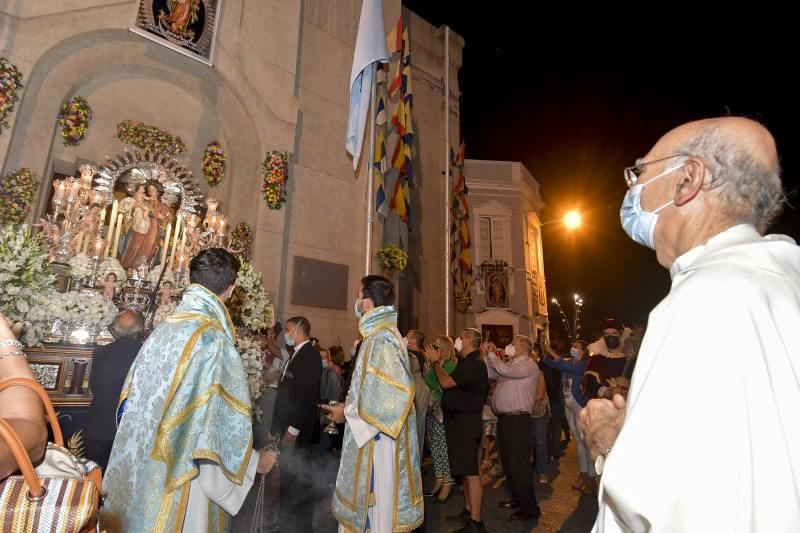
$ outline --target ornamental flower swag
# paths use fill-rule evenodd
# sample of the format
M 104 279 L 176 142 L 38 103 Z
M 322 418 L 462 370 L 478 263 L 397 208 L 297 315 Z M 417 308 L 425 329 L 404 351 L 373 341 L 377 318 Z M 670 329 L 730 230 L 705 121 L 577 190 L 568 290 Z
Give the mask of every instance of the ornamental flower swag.
M 161 130 L 157 127 L 134 120 L 124 120 L 117 125 L 117 137 L 124 143 L 133 145 L 146 150 L 174 155 L 180 154 L 187 149 L 181 138 L 169 132 Z
M 219 184 L 224 177 L 227 157 L 222 147 L 218 141 L 214 140 L 208 144 L 204 152 L 202 160 L 202 167 L 203 173 L 207 182 L 210 187 L 214 187 Z
M 5 57 L 0 56 L 0 134 L 2 134 L 3 128 L 9 128 L 10 126 L 7 120 L 8 116 L 14 111 L 14 107 L 19 98 L 20 89 L 23 88 L 22 80 L 24 75 Z
M 0 226 L 5 226 L 23 223 L 28 216 L 39 182 L 38 176 L 28 168 L 22 168 L 7 174 L 0 183 Z
M 251 253 L 253 240 L 251 227 L 246 222 L 242 222 L 235 225 L 231 232 L 231 240 L 229 250 L 241 260 L 249 260 Z
M 236 286 L 228 305 L 234 324 L 240 325 L 254 333 L 266 328 L 272 321 L 271 301 L 268 293 L 264 287 L 261 273 L 255 270 L 249 261 L 243 260 L 237 277 Z
M 237 332 L 235 342 L 236 348 L 240 355 L 247 375 L 248 386 L 251 398 L 255 402 L 262 394 L 264 389 L 263 370 L 263 357 L 259 340 L 249 335 Z M 255 417 L 260 418 L 260 412 L 254 412 Z
M 262 164 L 262 168 L 264 173 L 262 188 L 262 193 L 268 205 L 271 209 L 279 210 L 286 201 L 286 184 L 288 177 L 288 152 L 271 151 L 267 153 L 266 157 Z
M 376 254 L 385 269 L 401 272 L 404 272 L 407 266 L 408 258 L 407 253 L 395 245 L 391 244 L 386 247 L 378 249 Z
M 61 110 L 58 116 L 58 124 L 63 145 L 66 146 L 76 146 L 83 140 L 88 130 L 88 125 L 92 118 L 92 111 L 85 97 L 77 96 L 62 106 Z

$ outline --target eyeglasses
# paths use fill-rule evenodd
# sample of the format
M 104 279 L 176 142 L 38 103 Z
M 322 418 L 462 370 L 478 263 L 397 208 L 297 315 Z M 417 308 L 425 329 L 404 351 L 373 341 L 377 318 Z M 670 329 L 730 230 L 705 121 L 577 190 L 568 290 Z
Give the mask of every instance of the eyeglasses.
M 638 184 L 637 183 L 639 178 L 644 172 L 644 168 L 650 165 L 671 159 L 678 157 L 691 157 L 687 154 L 676 154 L 646 162 L 638 162 L 633 166 L 624 168 L 624 175 L 627 186 L 631 188 Z

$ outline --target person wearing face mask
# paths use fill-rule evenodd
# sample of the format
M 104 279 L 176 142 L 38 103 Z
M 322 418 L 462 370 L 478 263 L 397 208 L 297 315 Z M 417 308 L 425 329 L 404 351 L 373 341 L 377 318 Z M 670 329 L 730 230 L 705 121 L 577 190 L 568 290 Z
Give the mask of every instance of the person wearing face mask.
M 582 437 L 578 422 L 580 413 L 588 400 L 581 389 L 581 384 L 589 358 L 587 343 L 582 340 L 576 340 L 570 349 L 570 359 L 563 358 L 547 344 L 546 349 L 552 358 L 544 358 L 543 363 L 549 367 L 560 370 L 562 377 L 562 389 L 567 420 L 571 431 L 576 441 L 579 467 L 579 478 L 571 485 L 573 489 L 593 495 L 596 486 L 594 466 L 589 459 L 588 451 Z
M 609 318 L 600 323 L 599 329 L 602 333 L 601 338 L 587 347 L 592 355 L 587 365 L 581 386 L 582 393 L 589 398 L 610 398 L 610 392 L 617 380 L 623 377 L 626 362 L 626 358 L 623 347 L 625 341 L 630 334 L 631 330 L 623 326 L 621 322 L 613 318 Z
M 627 398 L 591 400 L 581 414 L 583 434 L 602 476 L 595 532 L 640 531 L 749 531 L 753 532 L 800 531 L 800 419 L 796 408 L 800 403 L 799 360 L 795 339 L 800 328 L 800 248 L 788 236 L 763 234 L 784 203 L 776 141 L 763 125 L 738 116 L 695 121 L 679 126 L 660 138 L 642 161 L 624 171 L 630 189 L 621 207 L 622 226 L 632 239 L 655 250 L 657 260 L 671 274 L 671 290 L 652 312 L 640 347 Z M 699 446 L 688 436 L 712 434 L 715 446 Z M 720 400 L 720 387 L 709 386 L 709 377 L 724 385 L 724 399 Z
M 211 248 L 202 251 L 190 261 L 190 282 L 175 312 L 157 325 L 141 349 L 129 372 L 122 390 L 118 411 L 118 429 L 103 482 L 106 497 L 100 518 L 109 531 L 206 531 L 218 525 L 226 528 L 243 503 L 257 473 L 268 473 L 276 461 L 276 452 L 252 449 L 252 411 L 247 376 L 235 345 L 235 331 L 225 306 L 234 289 L 240 262 L 225 249 Z
M 443 391 L 441 405 L 443 413 L 451 476 L 462 476 L 462 489 L 465 500 L 465 507 L 459 514 L 446 517 L 451 524 L 462 527 L 457 531 L 484 531 L 482 516 L 483 488 L 480 481 L 479 470 L 479 449 L 483 430 L 482 411 L 487 398 L 489 387 L 487 367 L 481 357 L 481 333 L 472 327 L 461 331 L 460 335 L 455 341 L 455 347 L 459 355 L 459 363 L 450 375 L 446 374 L 441 361 L 441 353 L 433 353 L 429 355 L 439 383 Z
M 532 446 L 531 418 L 539 379 L 539 369 L 530 356 L 533 344 L 530 338 L 518 334 L 505 349 L 505 354 L 508 360 L 503 362 L 494 352 L 488 351 L 486 363 L 489 371 L 489 379 L 497 379 L 492 401 L 492 408 L 498 418 L 497 427 L 497 443 L 511 498 L 499 504 L 506 508 L 519 508 L 509 517 L 513 520 L 527 521 L 539 517 L 540 511 L 536 499 L 533 482 L 533 471 L 530 461 Z
M 361 287 L 354 305 L 354 312 L 359 318 L 359 329 L 364 338 L 354 363 L 352 380 L 344 405 L 323 406 L 334 422 L 346 421 L 340 464 L 332 505 L 333 513 L 339 523 L 339 531 L 371 531 L 377 533 L 390 533 L 394 531 L 410 531 L 422 525 L 424 509 L 414 402 L 414 387 L 409 358 L 397 327 L 397 312 L 394 307 L 395 290 L 392 282 L 382 276 L 370 275 L 361 279 Z
M 312 457 L 312 445 L 319 442 L 320 430 L 317 405 L 319 400 L 322 363 L 319 352 L 314 348 L 310 337 L 311 325 L 307 318 L 298 315 L 287 320 L 284 338 L 287 346 L 294 348 L 294 352 L 286 364 L 279 382 L 271 429 L 271 437 L 281 441 L 280 474 L 280 526 L 289 531 L 311 531 L 314 505 L 314 492 L 308 470 Z

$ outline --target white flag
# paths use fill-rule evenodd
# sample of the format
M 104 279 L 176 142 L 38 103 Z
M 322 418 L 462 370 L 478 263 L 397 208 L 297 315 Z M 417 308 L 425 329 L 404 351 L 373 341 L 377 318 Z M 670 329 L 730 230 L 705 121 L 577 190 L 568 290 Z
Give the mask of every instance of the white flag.
M 369 108 L 372 77 L 371 65 L 376 62 L 388 62 L 388 57 L 382 7 L 382 0 L 363 0 L 350 79 L 350 101 L 347 131 L 345 145 L 347 150 L 353 157 L 353 165 L 354 169 L 358 166 L 362 145 L 367 114 Z

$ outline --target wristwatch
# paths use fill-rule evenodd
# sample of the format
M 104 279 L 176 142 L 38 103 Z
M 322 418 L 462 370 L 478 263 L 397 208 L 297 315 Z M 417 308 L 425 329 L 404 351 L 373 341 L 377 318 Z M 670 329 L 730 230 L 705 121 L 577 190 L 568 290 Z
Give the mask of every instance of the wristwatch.
M 595 460 L 594 467 L 595 465 L 595 470 L 597 475 L 601 475 L 603 472 L 606 459 L 612 448 L 607 448 L 599 454 Z

